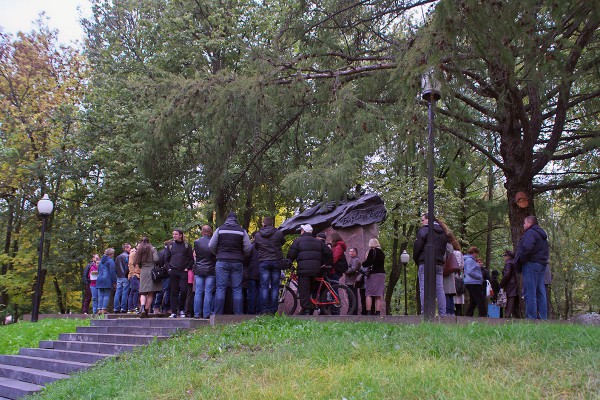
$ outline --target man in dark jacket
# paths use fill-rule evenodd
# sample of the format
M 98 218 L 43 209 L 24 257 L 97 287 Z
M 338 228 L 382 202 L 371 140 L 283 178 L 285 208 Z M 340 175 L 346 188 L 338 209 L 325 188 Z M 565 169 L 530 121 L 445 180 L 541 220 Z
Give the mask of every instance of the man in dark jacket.
M 173 242 L 166 248 L 165 255 L 165 263 L 168 269 L 170 282 L 169 283 L 171 310 L 172 310 L 170 317 L 174 318 L 178 316 L 185 317 L 185 305 L 187 296 L 188 284 L 188 270 L 193 269 L 194 264 L 193 249 L 184 238 L 183 230 L 180 228 L 173 229 Z
M 503 255 L 505 264 L 502 274 L 502 278 L 500 282 L 500 288 L 504 289 L 507 297 L 507 300 L 504 312 L 504 317 L 509 319 L 511 315 L 516 318 L 520 318 L 519 308 L 517 305 L 518 292 L 517 287 L 517 281 L 514 256 L 513 252 L 509 250 L 506 250 Z
M 539 226 L 536 216 L 527 216 L 524 221 L 524 233 L 518 244 L 515 258 L 515 262 L 517 269 L 522 268 L 526 315 L 526 319 L 547 319 L 547 305 L 546 292 L 544 284 L 544 278 L 547 266 L 549 255 L 549 249 L 546 232 Z
M 273 223 L 273 218 L 269 217 L 264 217 L 262 223 L 262 227 L 256 234 L 254 238 L 254 243 L 258 252 L 260 285 L 259 310 L 261 314 L 276 314 L 278 307 L 278 297 L 281 274 L 280 262 L 283 258 L 281 247 L 285 244 L 285 237 L 282 232 L 274 228 Z
M 443 284 L 443 268 L 445 260 L 446 251 L 446 247 L 448 240 L 447 236 L 443 228 L 432 217 L 434 234 L 433 240 L 436 269 L 436 296 L 438 304 L 438 312 L 439 316 L 445 316 L 446 312 L 446 302 Z M 413 248 L 413 259 L 418 266 L 418 274 L 420 289 L 421 308 L 423 313 L 424 301 L 424 276 L 426 252 L 425 248 L 428 241 L 428 227 L 429 219 L 427 214 L 423 214 L 421 218 L 422 226 L 417 233 L 416 239 Z
M 115 260 L 115 267 L 117 278 L 117 284 L 114 299 L 114 313 L 126 313 L 127 311 L 129 291 L 129 284 L 128 275 L 129 271 L 128 267 L 129 255 L 132 246 L 128 243 L 124 243 L 122 247 L 123 251 Z
M 207 224 L 202 227 L 202 237 L 198 239 L 194 243 L 194 249 L 196 257 L 196 261 L 194 269 L 195 286 L 194 309 L 194 318 L 209 318 L 213 310 L 213 293 L 215 286 L 215 270 L 216 258 L 208 246 L 213 233 L 212 228 Z
M 315 293 L 317 288 L 314 278 L 321 275 L 321 266 L 326 265 L 331 265 L 332 261 L 332 251 L 324 242 L 312 236 L 313 229 L 310 224 L 301 225 L 301 235 L 294 240 L 288 252 L 287 258 L 293 261 L 297 261 L 298 283 L 298 291 L 302 315 L 313 315 L 314 307 L 310 300 L 311 293 Z
M 249 257 L 252 249 L 252 244 L 247 233 L 238 223 L 236 214 L 230 211 L 224 224 L 217 229 L 209 242 L 209 248 L 216 256 L 216 264 L 215 268 L 216 278 L 216 294 L 214 300 L 214 308 L 217 315 L 223 314 L 227 286 L 232 287 L 233 301 L 233 310 L 234 314 L 239 315 L 243 313 L 243 293 L 242 289 L 243 271 L 243 264 L 246 257 Z

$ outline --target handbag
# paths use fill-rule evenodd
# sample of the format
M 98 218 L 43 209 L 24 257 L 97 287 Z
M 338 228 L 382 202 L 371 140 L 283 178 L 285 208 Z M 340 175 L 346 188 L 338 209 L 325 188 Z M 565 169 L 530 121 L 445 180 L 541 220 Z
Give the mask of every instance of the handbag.
M 491 284 L 489 280 L 486 280 L 486 298 L 491 298 L 494 294 Z
M 365 277 L 369 277 L 371 272 L 371 269 L 372 268 L 363 266 L 359 269 L 359 273 L 365 276 Z
M 505 291 L 501 288 L 498 294 L 497 300 L 496 303 L 499 307 L 505 307 L 507 302 L 507 296 Z
M 166 267 L 162 267 L 154 266 L 151 272 L 151 277 L 154 282 L 158 282 L 168 277 L 168 271 Z
M 443 276 L 447 276 L 452 273 L 460 271 L 460 267 L 456 258 L 453 252 L 446 252 L 446 257 L 443 270 Z
M 456 276 L 455 277 L 455 283 L 456 295 L 461 295 L 465 294 L 466 290 L 466 288 L 463 277 L 458 275 Z

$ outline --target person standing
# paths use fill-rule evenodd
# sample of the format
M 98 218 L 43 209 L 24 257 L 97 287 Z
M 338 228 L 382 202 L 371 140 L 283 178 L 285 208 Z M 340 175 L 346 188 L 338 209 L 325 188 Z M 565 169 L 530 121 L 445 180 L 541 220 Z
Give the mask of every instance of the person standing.
M 148 238 L 144 236 L 137 246 L 137 250 L 135 260 L 140 269 L 140 285 L 139 289 L 140 295 L 140 317 L 143 318 L 147 317 L 152 304 L 154 293 L 160 291 L 162 287 L 161 282 L 153 282 L 151 274 L 152 270 L 156 265 L 159 260 L 158 254 L 156 248 L 152 246 Z
M 356 286 L 356 281 L 361 265 L 360 261 L 358 258 L 358 251 L 356 248 L 352 248 L 348 251 L 351 258 L 348 264 L 348 270 L 344 273 L 345 277 L 345 283 L 351 290 L 354 294 L 357 301 L 359 298 L 358 288 Z M 358 305 L 353 314 L 356 315 L 358 314 Z M 362 304 L 362 308 L 366 309 L 366 304 Z
M 98 277 L 96 281 L 96 288 L 98 291 L 98 314 L 106 314 L 111 292 L 117 281 L 117 277 L 115 269 L 115 264 L 113 258 L 116 251 L 112 248 L 106 249 L 98 267 Z
M 549 257 L 549 252 L 548 237 L 545 231 L 539 226 L 536 216 L 526 216 L 523 226 L 524 232 L 518 243 L 515 259 L 515 263 L 517 267 L 522 269 L 523 283 L 523 288 L 525 300 L 526 318 L 547 320 L 547 304 L 546 289 L 544 285 L 544 279 Z
M 223 314 L 225 302 L 226 290 L 229 285 L 232 289 L 233 299 L 233 310 L 234 314 L 239 315 L 243 313 L 243 294 L 242 290 L 243 270 L 244 259 L 250 256 L 252 248 L 252 244 L 246 231 L 239 225 L 236 214 L 230 211 L 224 224 L 217 228 L 209 242 L 209 248 L 216 257 L 216 293 L 214 301 L 215 314 L 219 315 Z
M 311 293 L 315 293 L 317 289 L 317 284 L 314 278 L 321 275 L 321 266 L 326 265 L 331 265 L 332 261 L 332 250 L 322 241 L 312 236 L 313 229 L 310 224 L 305 224 L 301 226 L 301 233 L 299 237 L 294 240 L 288 252 L 287 257 L 291 260 L 297 262 L 298 284 L 298 292 L 301 308 L 300 315 L 311 315 L 314 311 L 314 306 L 310 300 Z
M 99 254 L 94 254 L 91 263 L 89 264 L 90 268 L 88 273 L 88 277 L 90 282 L 90 287 L 92 302 L 92 310 L 93 314 L 97 314 L 98 310 L 98 291 L 96 287 L 96 284 L 98 276 L 98 267 L 100 260 Z
M 114 299 L 114 313 L 127 313 L 128 297 L 129 293 L 128 264 L 129 254 L 132 246 L 128 243 L 124 243 L 122 246 L 123 252 L 115 258 L 115 267 L 117 278 L 117 284 Z
M 182 228 L 177 228 L 172 231 L 173 239 L 171 244 L 167 246 L 165 253 L 165 264 L 167 265 L 169 276 L 170 301 L 171 305 L 171 318 L 180 317 L 185 317 L 185 304 L 187 296 L 188 284 L 188 270 L 193 269 L 194 261 L 192 248 L 185 239 Z
M 469 317 L 473 317 L 476 306 L 480 317 L 484 317 L 487 316 L 485 304 L 485 295 L 481 289 L 483 280 L 483 276 L 481 266 L 477 261 L 477 257 L 479 254 L 479 249 L 473 246 L 469 248 L 467 255 L 464 256 L 464 282 L 470 297 L 470 302 L 467 311 L 465 315 Z
M 424 312 L 424 277 L 426 253 L 425 249 L 428 242 L 428 225 L 431 219 L 433 227 L 434 237 L 432 238 L 434 247 L 435 271 L 435 290 L 438 306 L 438 312 L 439 316 L 446 316 L 446 301 L 443 284 L 443 269 L 446 253 L 447 237 L 444 230 L 433 217 L 431 218 L 425 213 L 421 216 L 421 227 L 417 233 L 416 239 L 413 248 L 413 259 L 418 266 L 418 274 L 420 290 L 421 311 Z
M 370 272 L 365 278 L 365 290 L 367 315 L 371 315 L 371 310 L 373 302 L 375 306 L 375 315 L 380 315 L 384 296 L 386 275 L 385 272 L 385 254 L 382 250 L 378 239 L 373 238 L 369 240 L 369 250 L 366 256 L 366 260 L 362 263 L 362 267 L 369 268 Z
M 283 258 L 282 247 L 285 243 L 285 237 L 282 232 L 274 228 L 274 222 L 273 218 L 268 216 L 263 218 L 261 229 L 254 235 L 254 244 L 258 252 L 259 266 L 260 291 L 259 302 L 259 312 L 262 314 L 276 314 L 278 307 L 278 299 L 281 274 L 280 262 Z
M 518 295 L 516 271 L 514 256 L 514 251 L 506 250 L 503 255 L 505 264 L 502 273 L 502 278 L 500 282 L 500 288 L 504 289 L 507 299 L 506 305 L 504 311 L 504 318 L 510 318 L 512 313 L 513 318 L 520 318 L 519 308 L 517 303 Z
M 131 248 L 129 255 L 129 260 L 128 264 L 129 268 L 129 285 L 128 308 L 128 313 L 132 314 L 140 312 L 139 303 L 140 271 L 140 267 L 135 261 L 136 252 L 136 248 Z
M 203 225 L 201 229 L 202 236 L 194 242 L 194 249 L 196 257 L 194 271 L 195 286 L 194 307 L 194 318 L 209 318 L 213 311 L 213 293 L 215 289 L 215 272 L 216 258 L 208 246 L 213 233 L 212 228 L 208 225 Z
M 90 287 L 90 273 L 91 267 L 94 262 L 94 256 L 91 261 L 85 266 L 82 276 L 82 282 L 84 287 L 82 299 L 82 313 L 85 315 L 89 314 L 89 307 L 92 299 L 92 295 Z
M 171 315 L 170 296 L 170 280 L 168 276 L 162 280 L 162 290 L 156 293 L 155 298 L 153 302 L 153 310 L 155 314 L 166 313 Z M 172 245 L 172 240 L 165 241 L 162 249 L 158 252 L 159 258 L 157 265 L 160 269 L 165 266 L 165 258 L 166 252 L 168 247 Z

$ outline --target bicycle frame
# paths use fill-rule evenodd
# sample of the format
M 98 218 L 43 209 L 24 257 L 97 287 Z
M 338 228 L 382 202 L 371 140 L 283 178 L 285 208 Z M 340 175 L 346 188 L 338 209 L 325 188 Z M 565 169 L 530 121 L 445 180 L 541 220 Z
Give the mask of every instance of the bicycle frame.
M 320 282 L 318 288 L 316 292 L 316 299 L 311 294 L 310 300 L 313 305 L 318 306 L 334 305 L 339 307 L 342 304 L 338 295 L 333 289 L 330 283 L 326 277 L 317 277 L 314 281 Z M 323 302 L 319 300 L 323 286 L 327 289 L 328 293 L 331 294 L 332 300 Z

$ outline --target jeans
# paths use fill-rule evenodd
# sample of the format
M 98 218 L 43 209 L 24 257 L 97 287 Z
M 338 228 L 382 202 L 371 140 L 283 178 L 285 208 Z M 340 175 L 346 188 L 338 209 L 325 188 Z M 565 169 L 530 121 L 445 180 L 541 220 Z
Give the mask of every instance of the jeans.
M 128 310 L 131 311 L 139 307 L 139 293 L 140 279 L 136 276 L 132 276 L 129 282 L 130 288 L 128 299 Z
M 243 312 L 243 294 L 242 289 L 243 267 L 242 262 L 236 261 L 221 261 L 217 260 L 216 265 L 216 293 L 214 301 L 215 314 L 222 315 L 223 313 L 225 302 L 226 290 L 229 285 L 232 289 L 233 305 L 233 311 L 235 315 L 241 315 Z
M 275 260 L 271 261 L 263 261 L 259 263 L 260 273 L 260 293 L 259 312 L 265 314 L 275 314 L 278 309 L 279 285 L 280 287 L 281 271 L 279 268 L 279 262 Z
M 106 311 L 108 307 L 109 299 L 110 301 L 110 296 L 112 289 L 110 288 L 99 288 L 97 289 L 98 293 L 98 310 L 102 310 Z
M 481 284 L 466 284 L 466 288 L 469 293 L 470 297 L 470 301 L 465 315 L 468 317 L 473 317 L 475 308 L 477 308 L 479 317 L 487 317 L 487 309 L 485 305 L 485 296 L 481 290 Z
M 160 312 L 164 313 L 170 310 L 170 292 L 169 288 L 170 284 L 170 280 L 168 277 L 163 280 L 162 285 L 162 290 L 158 292 L 154 298 L 153 303 L 153 309 L 159 308 Z
M 114 300 L 114 311 L 118 311 L 127 312 L 127 303 L 129 292 L 129 282 L 128 278 L 117 278 L 117 282 L 115 295 Z
M 92 296 L 92 308 L 93 314 L 96 314 L 98 310 L 98 289 L 94 286 L 90 286 L 90 288 Z
M 438 306 L 438 312 L 439 316 L 446 316 L 446 299 L 443 286 L 443 265 L 436 265 L 436 273 L 435 277 L 436 285 L 435 290 Z M 420 289 L 421 310 L 423 313 L 424 307 L 424 264 L 420 264 L 418 270 L 418 274 Z
M 455 311 L 454 300 L 454 295 L 452 294 L 447 294 L 445 295 L 446 299 L 446 315 L 454 315 Z
M 526 318 L 529 319 L 547 319 L 547 306 L 546 291 L 544 283 L 544 278 L 546 270 L 546 266 L 538 263 L 528 262 L 523 265 L 522 275 L 523 279 L 523 288 L 525 300 Z
M 256 314 L 261 311 L 261 305 L 259 304 L 260 282 L 259 280 L 251 279 L 247 279 L 246 300 L 246 309 L 247 307 L 246 313 L 252 315 Z
M 198 318 L 199 317 L 208 318 L 213 311 L 213 294 L 215 287 L 215 283 L 216 279 L 215 276 L 203 276 L 195 275 L 195 284 L 196 286 L 194 300 L 194 316 Z

